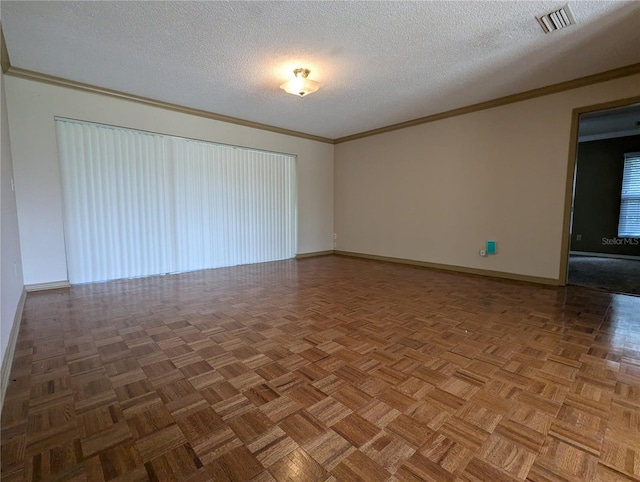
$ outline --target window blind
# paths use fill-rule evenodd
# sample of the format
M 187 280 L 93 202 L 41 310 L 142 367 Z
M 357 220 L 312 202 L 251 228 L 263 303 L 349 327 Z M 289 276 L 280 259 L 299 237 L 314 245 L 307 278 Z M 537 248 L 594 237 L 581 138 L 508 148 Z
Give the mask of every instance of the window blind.
M 295 156 L 241 148 L 97 124 L 61 119 L 56 120 L 63 193 L 63 209 L 69 281 L 73 284 L 263 262 L 294 257 L 296 252 L 296 197 Z
M 621 196 L 620 212 L 618 232 L 618 236 L 623 237 L 640 237 L 640 153 L 636 153 L 625 155 Z

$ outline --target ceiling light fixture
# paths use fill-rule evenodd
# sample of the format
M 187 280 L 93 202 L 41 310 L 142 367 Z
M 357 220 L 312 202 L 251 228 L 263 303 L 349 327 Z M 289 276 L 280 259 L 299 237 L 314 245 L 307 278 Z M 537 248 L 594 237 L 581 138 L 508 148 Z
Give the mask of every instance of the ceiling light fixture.
M 286 92 L 298 96 L 303 97 L 318 90 L 321 84 L 307 78 L 311 70 L 304 68 L 298 68 L 293 71 L 295 77 L 279 86 Z

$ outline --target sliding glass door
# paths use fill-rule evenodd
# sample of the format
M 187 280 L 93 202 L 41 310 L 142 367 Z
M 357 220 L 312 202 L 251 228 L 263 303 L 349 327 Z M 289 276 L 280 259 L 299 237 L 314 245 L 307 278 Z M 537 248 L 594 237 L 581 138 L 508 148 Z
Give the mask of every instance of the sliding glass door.
M 71 283 L 91 282 L 211 268 L 292 258 L 296 252 L 296 194 L 295 157 L 291 155 L 260 151 L 66 119 L 56 119 L 63 189 L 63 204 L 69 279 Z

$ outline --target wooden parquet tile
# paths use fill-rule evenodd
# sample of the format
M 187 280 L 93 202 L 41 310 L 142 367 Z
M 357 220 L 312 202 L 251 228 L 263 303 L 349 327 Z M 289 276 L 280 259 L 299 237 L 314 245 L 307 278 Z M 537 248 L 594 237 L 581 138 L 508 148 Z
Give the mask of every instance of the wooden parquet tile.
M 1 473 L 2 481 L 250 481 L 255 482 L 308 481 L 640 481 L 640 298 L 575 288 L 554 288 L 340 257 L 330 256 L 89 285 L 28 295 L 2 416 Z

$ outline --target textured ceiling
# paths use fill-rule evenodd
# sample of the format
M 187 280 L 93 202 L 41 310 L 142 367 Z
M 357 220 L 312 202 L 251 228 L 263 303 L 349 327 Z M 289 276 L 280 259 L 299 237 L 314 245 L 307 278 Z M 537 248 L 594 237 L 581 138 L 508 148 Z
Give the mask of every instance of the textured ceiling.
M 558 8 L 566 2 L 552 1 L 465 2 L 461 1 L 401 2 L 356 1 L 286 2 L 23 2 L 1 1 L 1 19 L 12 66 L 261 123 L 333 139 L 640 62 L 640 2 L 583 1 L 569 2 L 578 24 L 550 34 L 544 34 L 534 17 Z M 311 69 L 311 78 L 325 84 L 318 92 L 301 99 L 283 92 L 279 87 L 299 65 Z

